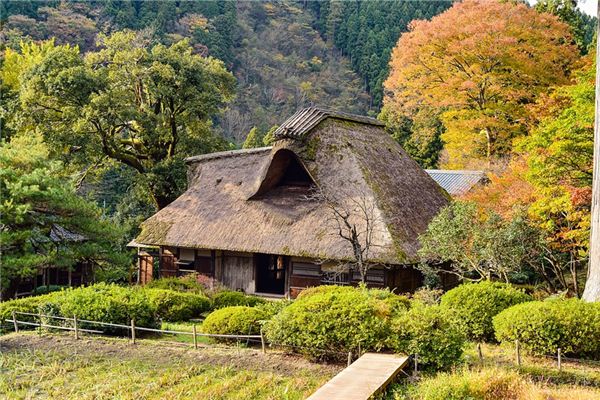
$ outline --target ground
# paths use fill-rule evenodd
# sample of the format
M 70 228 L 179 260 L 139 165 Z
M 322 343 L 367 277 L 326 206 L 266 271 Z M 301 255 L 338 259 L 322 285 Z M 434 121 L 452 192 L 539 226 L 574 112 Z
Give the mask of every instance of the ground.
M 39 334 L 32 332 L 0 336 L 0 398 L 12 399 L 53 398 L 102 399 L 112 398 L 125 399 L 184 399 L 191 398 L 214 399 L 303 399 L 338 372 L 343 366 L 315 364 L 297 357 L 273 352 L 262 354 L 260 350 L 237 347 L 202 347 L 196 350 L 188 345 L 179 345 L 147 340 L 132 345 L 125 339 L 87 337 L 76 341 L 72 334 Z

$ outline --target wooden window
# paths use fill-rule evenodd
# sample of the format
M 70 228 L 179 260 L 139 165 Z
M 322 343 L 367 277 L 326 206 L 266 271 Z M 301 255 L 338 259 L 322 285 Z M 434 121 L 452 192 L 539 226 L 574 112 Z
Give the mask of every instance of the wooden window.
M 293 262 L 292 273 L 297 276 L 306 276 L 317 277 L 321 276 L 321 270 L 320 265 L 309 263 L 297 262 Z

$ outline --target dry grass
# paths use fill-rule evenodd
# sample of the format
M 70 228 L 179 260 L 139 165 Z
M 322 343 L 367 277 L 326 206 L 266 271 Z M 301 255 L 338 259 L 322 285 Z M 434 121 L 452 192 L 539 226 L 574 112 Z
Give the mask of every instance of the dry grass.
M 312 364 L 299 358 L 273 353 L 264 355 L 253 349 L 219 348 L 202 348 L 196 351 L 188 346 L 167 346 L 150 341 L 132 345 L 121 339 L 87 338 L 77 341 L 70 335 L 40 335 L 30 332 L 0 337 L 0 399 L 31 399 L 35 398 L 64 399 L 182 399 L 192 398 L 213 399 L 302 399 L 335 374 L 340 367 Z

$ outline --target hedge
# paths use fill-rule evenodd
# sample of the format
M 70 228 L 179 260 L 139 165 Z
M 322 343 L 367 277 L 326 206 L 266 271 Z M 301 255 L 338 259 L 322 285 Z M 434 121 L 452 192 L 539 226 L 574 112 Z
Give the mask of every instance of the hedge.
M 363 350 L 380 350 L 386 346 L 386 340 L 390 334 L 390 319 L 400 309 L 398 296 L 387 291 L 348 287 L 324 286 L 303 291 L 297 299 L 267 322 L 264 327 L 265 333 L 270 342 L 292 346 L 302 353 L 315 358 L 340 358 L 349 351 L 357 351 L 359 347 Z
M 217 293 L 213 296 L 213 308 L 216 309 L 233 306 L 245 306 L 252 307 L 261 304 L 263 304 L 267 301 L 257 296 L 250 296 L 243 293 L 242 292 L 225 290 Z
M 0 325 L 8 326 L 9 323 L 5 321 L 8 319 L 12 320 L 12 312 L 38 313 L 39 304 L 45 301 L 50 295 L 47 294 L 38 296 L 28 297 L 8 301 L 0 302 Z M 16 316 L 18 320 L 25 321 L 33 321 L 35 317 L 17 314 Z
M 213 334 L 248 335 L 260 334 L 260 322 L 266 318 L 268 314 L 257 308 L 245 306 L 231 306 L 218 309 L 207 316 L 202 325 L 203 332 Z
M 399 353 L 408 354 L 417 354 L 419 363 L 423 369 L 432 370 L 445 369 L 461 361 L 466 338 L 454 312 L 436 305 L 430 306 L 419 304 L 407 312 L 401 313 L 394 317 L 392 321 L 392 333 L 389 339 L 389 347 Z
M 186 321 L 192 318 L 198 317 L 204 312 L 209 310 L 211 304 L 209 299 L 205 296 L 199 294 L 160 289 L 143 289 L 150 303 L 154 309 L 158 317 L 166 321 L 176 322 L 177 321 Z
M 508 284 L 488 281 L 482 281 L 484 282 L 463 284 L 445 293 L 441 298 L 441 305 L 442 307 L 456 310 L 460 321 L 464 326 L 465 332 L 470 339 L 490 341 L 494 339 L 493 317 L 505 309 L 514 305 L 533 300 L 530 296 Z
M 494 325 L 497 339 L 502 342 L 512 342 L 519 340 L 521 347 L 536 355 L 555 354 L 560 346 L 562 354 L 580 357 L 600 357 L 600 303 L 587 303 L 577 299 L 555 299 L 550 300 L 530 302 L 516 305 L 505 310 L 494 318 Z

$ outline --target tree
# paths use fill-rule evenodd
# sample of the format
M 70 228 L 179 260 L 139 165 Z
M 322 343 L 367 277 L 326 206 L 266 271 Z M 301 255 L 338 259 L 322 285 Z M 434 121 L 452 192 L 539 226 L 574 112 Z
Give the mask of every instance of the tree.
M 350 189 L 346 190 L 338 188 L 333 189 L 325 185 L 313 189 L 313 193 L 309 196 L 309 200 L 321 202 L 328 208 L 329 214 L 326 223 L 330 229 L 330 233 L 346 241 L 351 248 L 352 259 L 349 263 L 344 262 L 339 265 L 338 272 L 343 273 L 348 272 L 359 271 L 361 282 L 365 285 L 368 271 L 376 265 L 370 258 L 372 249 L 376 247 L 375 239 L 383 229 L 382 226 L 383 222 L 377 211 L 377 206 L 374 200 L 355 185 Z
M 512 139 L 526 134 L 527 105 L 533 103 L 538 96 L 550 86 L 567 82 L 569 72 L 578 57 L 568 26 L 553 15 L 537 12 L 521 3 L 467 0 L 456 3 L 447 11 L 427 21 L 414 21 L 410 26 L 410 31 L 402 35 L 392 53 L 390 74 L 384 85 L 387 94 L 384 100 L 384 108 L 389 108 L 390 113 L 403 113 L 426 105 L 440 111 L 445 131 L 441 136 L 449 157 L 448 167 L 464 167 L 475 164 L 489 164 L 498 158 L 507 155 L 512 149 Z
M 457 201 L 442 210 L 430 223 L 426 232 L 419 237 L 421 245 L 419 253 L 425 262 L 435 261 L 442 262 L 451 261 L 451 272 L 463 279 L 474 280 L 489 280 L 493 278 L 499 278 L 508 282 L 512 275 L 519 272 L 532 253 L 538 238 L 531 229 L 521 214 L 509 220 L 504 220 L 498 215 L 492 212 L 480 213 L 474 203 Z
M 68 269 L 80 261 L 86 261 L 107 268 L 125 268 L 130 261 L 129 257 L 120 251 L 121 230 L 104 216 L 95 204 L 77 195 L 71 182 L 64 175 L 61 163 L 49 160 L 49 152 L 40 135 L 31 132 L 27 135 L 16 136 L 9 142 L 3 142 L 0 146 L 0 190 L 2 194 L 0 205 L 0 242 L 2 246 L 2 263 L 0 293 L 3 298 L 12 296 L 21 280 L 36 277 L 39 268 L 51 266 Z
M 225 145 L 210 133 L 211 120 L 233 96 L 235 80 L 219 60 L 194 55 L 187 41 L 181 41 L 168 47 L 160 44 L 150 47 L 149 42 L 143 35 L 128 31 L 100 37 L 98 44 L 102 49 L 87 54 L 82 58 L 77 47 L 59 46 L 48 52 L 41 61 L 22 74 L 20 94 L 21 109 L 19 130 L 33 125 L 42 131 L 55 154 L 64 155 L 66 148 L 69 161 L 77 160 L 81 164 L 92 164 L 105 157 L 134 169 L 159 209 L 167 205 L 183 190 L 185 179 L 184 156 L 221 149 Z
M 597 39 L 596 58 L 595 97 L 594 149 L 592 200 L 591 203 L 591 226 L 590 249 L 590 258 L 586 284 L 583 295 L 583 299 L 587 301 L 600 301 L 600 187 L 598 186 L 600 183 L 600 107 L 599 103 L 600 99 L 600 40 Z M 600 37 L 600 25 L 597 26 L 597 37 Z M 600 18 L 600 4 L 596 15 Z
M 249 132 L 243 144 L 242 148 L 245 149 L 255 148 L 262 147 L 263 142 L 261 134 L 258 131 L 256 127 L 253 127 Z

